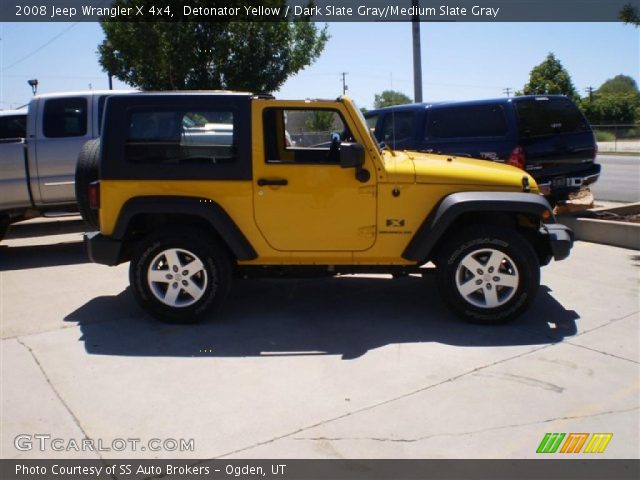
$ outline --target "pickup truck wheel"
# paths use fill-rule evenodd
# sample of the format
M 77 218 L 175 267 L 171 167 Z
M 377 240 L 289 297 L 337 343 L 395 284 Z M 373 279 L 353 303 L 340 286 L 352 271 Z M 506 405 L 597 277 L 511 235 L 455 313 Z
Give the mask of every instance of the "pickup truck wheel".
M 540 282 L 540 275 L 537 257 L 530 244 L 515 231 L 496 227 L 479 227 L 461 233 L 448 241 L 440 256 L 437 276 L 438 286 L 444 299 L 456 314 L 469 322 L 485 324 L 501 324 L 512 320 L 525 310 L 534 298 Z
M 165 231 L 151 236 L 140 244 L 133 255 L 130 266 L 130 282 L 136 299 L 146 312 L 160 320 L 172 323 L 194 323 L 202 320 L 219 305 L 229 291 L 231 279 L 231 266 L 229 257 L 223 248 L 201 232 L 176 233 Z
M 90 184 L 98 179 L 99 174 L 98 170 L 98 166 L 100 146 L 100 139 L 96 139 L 88 141 L 84 144 L 79 154 L 76 167 L 75 180 L 75 192 L 79 210 L 83 219 L 88 226 L 93 229 L 99 229 L 99 222 L 97 212 L 89 207 L 88 189 Z

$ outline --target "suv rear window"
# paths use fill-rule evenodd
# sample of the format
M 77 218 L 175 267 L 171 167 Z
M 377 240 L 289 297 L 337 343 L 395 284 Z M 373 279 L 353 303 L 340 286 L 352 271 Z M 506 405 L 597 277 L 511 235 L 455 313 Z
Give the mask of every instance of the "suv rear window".
M 125 154 L 128 162 L 137 163 L 176 164 L 193 164 L 212 165 L 232 163 L 236 161 L 236 148 L 234 142 L 234 115 L 233 111 L 207 110 L 190 111 L 182 110 L 168 110 L 142 109 L 129 111 Z
M 426 138 L 471 138 L 504 136 L 507 132 L 507 124 L 504 111 L 501 105 L 475 105 L 471 106 L 463 106 L 435 108 L 430 111 L 426 129 Z
M 9 115 L 0 117 L 0 140 L 23 138 L 26 138 L 26 115 Z
M 561 133 L 569 133 L 585 131 L 589 130 L 589 126 L 577 107 L 571 100 L 564 98 L 551 98 L 541 97 L 534 99 L 529 99 L 515 102 L 515 107 L 518 119 L 520 135 L 527 137 L 550 135 Z

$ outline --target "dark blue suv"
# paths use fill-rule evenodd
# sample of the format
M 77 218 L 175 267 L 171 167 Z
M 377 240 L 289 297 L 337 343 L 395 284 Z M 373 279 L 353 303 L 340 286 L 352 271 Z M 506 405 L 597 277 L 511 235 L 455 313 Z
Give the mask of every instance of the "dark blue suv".
M 397 150 L 412 150 L 478 158 L 509 164 L 524 169 L 535 178 L 542 192 L 553 203 L 566 199 L 569 193 L 596 181 L 600 173 L 600 165 L 594 163 L 597 152 L 597 145 L 590 125 L 574 103 L 563 95 L 545 95 L 458 102 L 412 104 L 383 108 L 366 112 L 364 117 L 378 140 Z

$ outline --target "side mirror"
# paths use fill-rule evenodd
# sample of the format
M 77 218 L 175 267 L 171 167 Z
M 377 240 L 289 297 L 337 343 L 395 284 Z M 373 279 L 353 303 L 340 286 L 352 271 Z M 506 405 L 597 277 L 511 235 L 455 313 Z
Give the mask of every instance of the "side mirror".
M 340 164 L 342 168 L 355 168 L 355 178 L 362 183 L 366 183 L 370 178 L 370 172 L 363 167 L 365 158 L 365 153 L 363 145 L 356 143 L 342 143 L 340 149 Z
M 355 143 L 342 143 L 340 147 L 340 164 L 342 168 L 356 168 L 361 167 L 364 163 L 364 148 L 361 144 Z

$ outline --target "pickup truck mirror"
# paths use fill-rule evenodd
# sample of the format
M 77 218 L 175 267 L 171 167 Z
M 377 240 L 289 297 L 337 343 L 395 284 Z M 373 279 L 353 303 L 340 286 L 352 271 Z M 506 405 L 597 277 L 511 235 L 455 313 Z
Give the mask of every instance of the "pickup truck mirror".
M 340 148 L 340 164 L 342 168 L 357 168 L 361 167 L 364 163 L 364 148 L 361 144 L 357 143 L 341 143 Z

